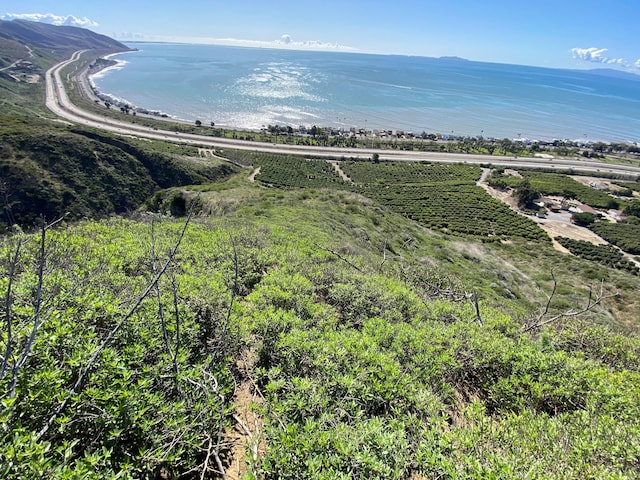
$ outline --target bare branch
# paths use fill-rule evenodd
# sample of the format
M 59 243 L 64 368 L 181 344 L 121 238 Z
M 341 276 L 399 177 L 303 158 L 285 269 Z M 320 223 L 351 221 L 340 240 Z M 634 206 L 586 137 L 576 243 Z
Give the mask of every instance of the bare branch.
M 201 480 L 204 480 L 206 473 L 209 469 L 209 466 L 208 466 L 211 455 L 213 454 L 217 464 L 218 468 L 218 472 L 223 480 L 226 479 L 226 473 L 216 448 L 214 450 L 212 440 L 210 435 L 207 435 L 208 442 L 207 455 L 203 464 L 203 468 L 201 474 Z
M 162 266 L 143 292 L 137 298 L 134 304 L 127 313 L 110 332 L 103 342 L 94 352 L 89 359 L 86 365 L 81 371 L 76 381 L 63 400 L 55 409 L 47 421 L 38 433 L 37 438 L 39 439 L 46 434 L 57 418 L 64 409 L 72 395 L 78 392 L 88 377 L 92 368 L 102 353 L 110 344 L 115 336 L 122 327 L 136 311 L 142 302 L 154 288 L 174 258 L 183 239 L 193 214 L 193 208 L 191 208 L 182 230 L 173 248 L 169 253 L 169 257 Z
M 233 418 L 238 424 L 247 436 L 251 439 L 253 438 L 253 434 L 251 432 L 242 420 L 235 414 L 232 415 Z
M 441 276 L 421 269 L 419 276 L 409 280 L 412 281 L 424 291 L 423 302 L 436 298 L 445 298 L 455 303 L 465 302 L 469 302 L 473 305 L 475 312 L 475 316 L 472 320 L 478 322 L 479 326 L 484 326 L 479 304 L 479 296 L 477 290 L 470 292 L 465 291 L 459 286 L 454 284 L 450 278 Z
M 43 222 L 41 229 L 37 279 L 37 283 L 35 296 L 33 322 L 31 332 L 29 336 L 20 358 L 13 366 L 9 397 L 11 398 L 15 396 L 15 392 L 19 371 L 26 361 L 29 355 L 38 330 L 40 326 L 42 299 L 42 288 L 44 277 L 44 273 L 46 262 L 46 237 L 47 225 Z
M 546 315 L 547 315 L 553 298 L 555 295 L 557 288 L 557 281 L 553 270 L 551 270 L 551 274 L 553 282 L 553 285 L 551 293 L 547 295 L 548 299 L 544 309 L 542 313 L 539 315 L 539 319 L 540 319 Z
M 179 351 L 180 345 L 180 314 L 178 300 L 178 293 L 177 280 L 175 274 L 176 273 L 172 273 L 171 278 L 172 291 L 173 295 L 174 308 L 175 336 L 173 354 L 172 360 L 173 366 L 173 372 L 177 377 L 178 371 L 178 366 L 177 359 Z
M 476 314 L 476 321 L 480 324 L 478 325 L 483 326 L 483 321 L 480 313 L 479 304 L 479 297 L 477 291 L 474 291 L 472 297 L 473 302 Z
M 350 261 L 342 256 L 336 252 L 330 249 L 323 247 L 316 243 L 316 247 L 322 250 L 332 254 L 349 265 L 356 270 L 361 273 L 364 271 Z
M 0 379 L 3 378 L 8 365 L 9 359 L 12 355 L 13 338 L 11 312 L 12 310 L 12 286 L 20 256 L 20 251 L 24 242 L 23 238 L 19 238 L 13 255 L 9 260 L 8 284 L 5 296 L 5 318 L 7 334 L 7 343 L 5 353 L 0 371 Z
M 164 312 L 161 295 L 160 283 L 159 281 L 155 283 L 154 290 L 156 295 L 158 307 L 158 313 L 160 320 L 164 344 L 170 357 L 173 357 L 173 355 L 168 336 Z M 152 220 L 151 225 L 151 266 L 153 276 L 157 275 L 156 256 L 155 250 L 156 250 L 155 224 L 155 220 Z
M 237 248 L 234 238 L 230 234 L 229 236 L 233 251 L 234 273 L 234 277 L 233 284 L 231 288 L 231 297 L 223 325 L 222 331 L 218 340 L 218 345 L 213 354 L 210 362 L 209 367 L 213 366 L 217 360 L 218 354 L 222 345 L 223 345 L 225 340 L 235 299 L 239 289 L 238 283 L 239 275 L 239 264 Z
M 616 297 L 619 293 L 608 294 L 604 294 L 604 283 L 601 282 L 599 293 L 593 298 L 592 287 L 589 288 L 589 295 L 587 305 L 581 309 L 570 309 L 552 316 L 548 317 L 551 303 L 557 291 L 557 282 L 555 277 L 552 272 L 553 284 L 552 292 L 548 296 L 548 300 L 545 307 L 535 320 L 529 324 L 525 324 L 521 330 L 522 334 L 545 326 L 558 321 L 564 318 L 573 318 L 582 316 L 592 310 L 606 299 Z

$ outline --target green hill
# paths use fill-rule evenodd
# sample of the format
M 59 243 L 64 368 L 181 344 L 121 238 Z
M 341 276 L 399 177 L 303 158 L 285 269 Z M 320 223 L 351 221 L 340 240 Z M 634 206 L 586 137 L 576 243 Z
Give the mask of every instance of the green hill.
M 0 21 L 0 39 L 7 39 L 0 43 L 0 51 L 4 53 L 6 47 L 15 47 L 16 43 L 29 46 L 34 49 L 45 50 L 59 60 L 69 57 L 74 51 L 82 49 L 96 50 L 121 51 L 130 50 L 127 46 L 106 36 L 98 34 L 87 29 L 70 26 L 58 26 L 37 22 L 22 20 Z M 17 51 L 18 56 L 25 53 Z M 14 57 L 12 61 L 22 57 Z
M 22 44 L 16 40 L 0 37 L 0 68 L 8 66 L 18 59 L 28 57 L 28 49 Z
M 465 241 L 427 229 L 353 192 L 269 189 L 239 181 L 199 188 L 198 202 L 211 213 L 184 221 L 152 214 L 52 227 L 42 235 L 5 237 L 3 247 L 4 293 L 10 304 L 11 354 L 7 356 L 7 328 L 3 328 L 0 345 L 5 362 L 0 379 L 3 409 L 0 415 L 0 474 L 5 478 L 191 478 L 220 478 L 223 468 L 230 476 L 240 468 L 252 478 L 630 478 L 637 474 L 640 437 L 639 341 L 636 322 L 612 323 L 612 313 L 626 305 L 628 318 L 637 318 L 638 277 L 603 268 L 603 294 L 621 293 L 587 309 L 587 300 L 597 304 L 601 280 L 591 280 L 592 264 L 554 252 L 547 244 Z M 526 329 L 563 313 L 567 315 L 538 328 Z M 547 307 L 553 287 L 552 271 L 558 285 Z
M 51 115 L 44 106 L 44 71 L 57 61 L 80 49 L 93 49 L 96 55 L 128 49 L 123 44 L 88 30 L 74 27 L 60 27 L 33 22 L 16 20 L 9 22 L 0 21 L 0 63 L 8 68 L 0 72 L 0 179 L 3 215 L 0 221 L 0 230 L 14 223 L 29 227 L 41 216 L 51 220 L 67 213 L 73 218 L 94 217 L 135 210 L 153 191 L 175 185 L 199 183 L 230 174 L 234 169 L 214 163 L 204 164 L 194 157 L 194 152 L 169 152 L 163 147 L 139 145 L 77 129 L 46 119 Z M 33 82 L 23 81 L 21 72 L 28 72 L 40 80 Z
M 159 189 L 179 185 L 190 185 L 225 178 L 237 170 L 233 165 L 214 160 L 203 161 L 194 149 L 172 149 L 147 142 L 119 139 L 94 132 L 54 125 L 43 121 L 24 122 L 0 116 L 0 180 L 2 187 L 4 217 L 1 222 L 5 227 L 15 223 L 29 227 L 41 216 L 50 220 L 68 213 L 70 218 L 97 217 L 136 210 L 150 196 Z

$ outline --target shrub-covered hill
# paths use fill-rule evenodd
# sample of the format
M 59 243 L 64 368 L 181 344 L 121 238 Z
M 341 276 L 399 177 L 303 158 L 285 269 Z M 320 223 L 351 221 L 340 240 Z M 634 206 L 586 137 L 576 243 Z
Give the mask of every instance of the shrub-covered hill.
M 130 50 L 127 46 L 109 37 L 91 31 L 87 29 L 71 26 L 60 26 L 37 22 L 17 19 L 12 21 L 6 21 L 0 20 L 0 38 L 5 42 L 0 42 L 1 52 L 5 49 L 10 53 L 9 46 L 13 46 L 17 43 L 46 51 L 61 60 L 75 51 L 83 49 L 91 49 L 111 51 L 123 51 Z M 12 61 L 19 58 L 29 57 L 22 52 L 18 51 L 19 55 L 11 58 Z
M 31 225 L 41 216 L 51 220 L 68 212 L 72 218 L 95 217 L 135 210 L 156 190 L 173 186 L 203 183 L 228 176 L 237 170 L 232 165 L 210 160 L 206 162 L 193 157 L 174 154 L 166 147 L 144 142 L 117 138 L 78 129 L 70 129 L 35 120 L 31 122 L 6 118 L 0 119 L 0 185 L 2 189 L 3 211 L 2 224 L 9 225 L 16 223 L 25 226 Z
M 51 226 L 39 234 L 4 237 L 2 246 L 4 311 L 0 342 L 0 478 L 310 478 L 637 478 L 640 467 L 640 342 L 637 323 L 612 322 L 626 304 L 626 320 L 639 318 L 632 300 L 640 287 L 639 278 L 555 253 L 546 244 L 462 242 L 426 229 L 355 194 L 322 190 L 282 191 L 245 186 L 232 189 L 227 185 L 200 188 L 199 202 L 213 214 L 184 221 L 158 215 Z M 604 294 L 620 291 L 622 298 L 598 298 L 601 278 Z M 587 309 L 583 316 L 569 313 Z

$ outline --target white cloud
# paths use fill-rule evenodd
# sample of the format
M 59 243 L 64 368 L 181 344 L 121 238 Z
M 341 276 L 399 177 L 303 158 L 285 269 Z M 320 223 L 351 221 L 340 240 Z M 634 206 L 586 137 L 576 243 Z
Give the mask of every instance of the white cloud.
M 6 13 L 0 17 L 0 19 L 10 21 L 10 20 L 19 19 L 32 21 L 60 26 L 74 26 L 86 28 L 97 27 L 99 24 L 86 17 L 81 18 L 71 15 L 62 16 L 49 13 L 45 14 L 35 13 L 24 13 L 20 14 L 12 13 Z
M 134 34 L 121 32 L 113 35 L 116 38 L 124 41 L 128 40 L 132 41 L 139 40 L 154 42 L 165 42 L 220 45 L 259 48 L 269 48 L 299 50 L 334 51 L 356 52 L 359 51 L 355 48 L 336 43 L 316 41 L 315 40 L 303 41 L 293 40 L 291 36 L 287 34 L 282 35 L 279 39 L 273 40 L 254 40 L 231 38 L 195 37 L 156 35 L 148 35 Z
M 135 32 L 117 32 L 112 34 L 112 38 L 125 41 L 143 41 L 148 39 L 144 34 Z
M 323 42 L 314 40 L 306 41 L 294 41 L 289 34 L 283 34 L 280 39 L 272 42 L 265 42 L 273 44 L 277 48 L 285 48 L 307 50 L 346 50 L 355 51 L 356 49 L 335 43 Z
M 573 58 L 579 59 L 592 62 L 604 63 L 607 59 L 602 54 L 608 51 L 608 49 L 604 48 L 599 49 L 594 47 L 590 48 L 573 48 L 571 51 L 573 55 Z
M 598 48 L 592 47 L 590 48 L 573 48 L 571 51 L 574 58 L 589 62 L 606 64 L 611 65 L 617 65 L 625 67 L 630 67 L 631 65 L 624 58 L 612 58 L 605 55 L 608 50 L 607 48 Z

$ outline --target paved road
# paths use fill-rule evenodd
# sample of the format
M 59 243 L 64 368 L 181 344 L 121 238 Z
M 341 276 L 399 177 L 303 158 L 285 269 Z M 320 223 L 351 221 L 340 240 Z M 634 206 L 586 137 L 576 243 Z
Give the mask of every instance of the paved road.
M 14 67 L 19 63 L 29 58 L 33 57 L 33 52 L 31 48 L 27 45 L 22 45 L 27 49 L 28 57 L 24 58 L 21 58 L 15 61 L 9 65 L 0 69 L 0 71 L 5 71 L 10 69 Z
M 571 168 L 596 175 L 600 172 L 627 175 L 640 175 L 640 166 L 614 165 L 601 162 L 564 158 L 523 158 L 428 152 L 402 151 L 285 145 L 217 138 L 199 135 L 179 133 L 120 121 L 85 111 L 72 104 L 67 95 L 60 74 L 61 69 L 77 60 L 84 51 L 78 51 L 73 54 L 71 58 L 56 65 L 46 72 L 46 106 L 55 114 L 71 122 L 112 132 L 123 135 L 130 135 L 182 144 L 189 144 L 209 148 L 230 148 L 244 150 L 332 158 L 349 157 L 369 159 L 374 153 L 378 153 L 381 160 L 414 161 L 424 161 L 450 163 L 491 164 L 498 166 L 537 168 L 550 168 L 559 170 Z

